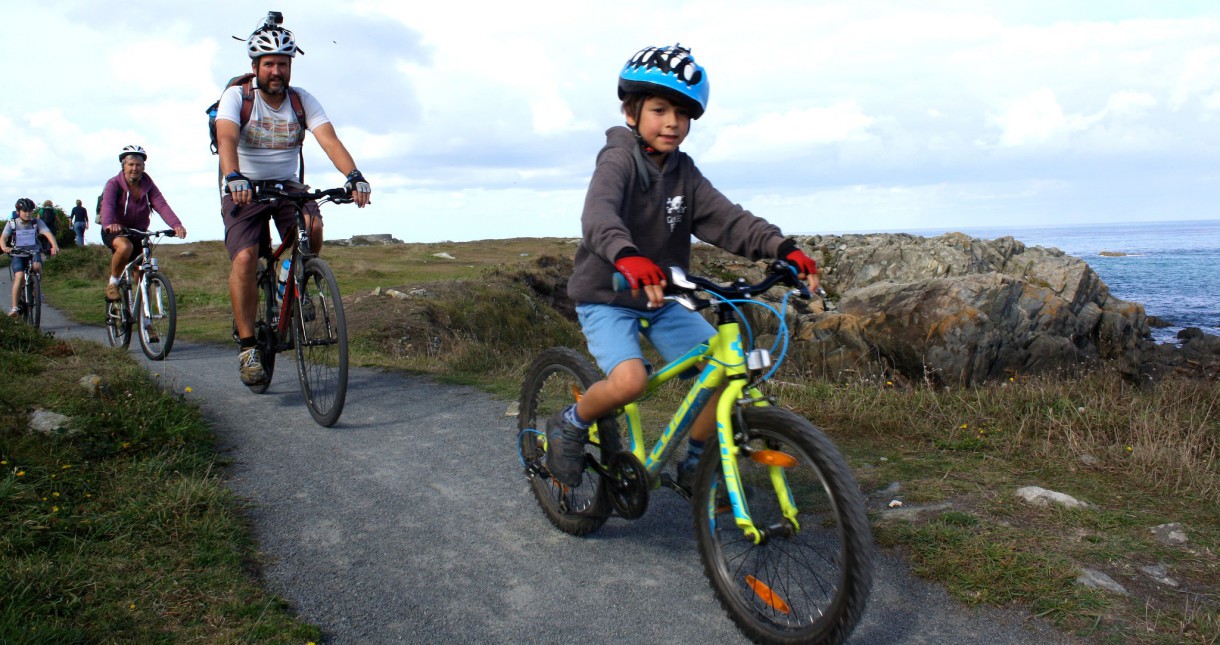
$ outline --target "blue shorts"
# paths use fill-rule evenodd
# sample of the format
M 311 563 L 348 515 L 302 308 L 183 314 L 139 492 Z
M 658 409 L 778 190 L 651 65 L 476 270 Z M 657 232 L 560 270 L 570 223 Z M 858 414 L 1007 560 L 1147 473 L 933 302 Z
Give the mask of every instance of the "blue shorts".
M 42 263 L 42 256 L 41 252 L 34 252 L 30 258 L 15 256 L 11 256 L 10 262 L 10 266 L 13 273 L 21 272 L 25 271 L 29 268 L 28 263 L 32 260 L 33 263 Z
M 649 365 L 643 355 L 639 339 L 641 332 L 657 350 L 667 363 L 679 358 L 691 349 L 715 336 L 716 330 L 699 314 L 688 310 L 673 301 L 654 311 L 644 311 L 611 305 L 583 303 L 576 307 L 578 318 L 587 341 L 588 349 L 604 374 L 608 374 L 619 364 L 626 360 L 639 358 Z M 647 320 L 647 326 L 641 326 L 641 320 Z

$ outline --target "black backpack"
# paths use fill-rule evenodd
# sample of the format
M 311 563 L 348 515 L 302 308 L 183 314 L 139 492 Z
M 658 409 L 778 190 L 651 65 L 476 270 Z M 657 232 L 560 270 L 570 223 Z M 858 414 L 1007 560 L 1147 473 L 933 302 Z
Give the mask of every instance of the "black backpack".
M 225 86 L 225 90 L 234 86 L 241 86 L 242 102 L 240 114 L 240 127 L 245 127 L 249 120 L 252 110 L 255 73 L 247 73 L 232 78 Z M 288 86 L 287 91 L 291 106 L 300 126 L 300 132 L 298 142 L 300 161 L 299 180 L 304 182 L 304 171 L 303 142 L 306 130 L 306 115 L 300 96 Z M 205 110 L 208 116 L 210 136 L 210 148 L 213 155 L 218 155 L 218 148 L 216 130 L 216 118 L 218 111 L 219 99 Z M 223 189 L 223 177 L 219 177 L 218 168 L 218 181 Z

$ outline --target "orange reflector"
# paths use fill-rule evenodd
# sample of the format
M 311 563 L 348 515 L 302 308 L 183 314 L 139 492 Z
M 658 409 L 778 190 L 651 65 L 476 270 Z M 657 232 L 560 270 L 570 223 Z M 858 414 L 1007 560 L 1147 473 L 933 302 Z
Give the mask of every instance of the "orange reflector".
M 794 457 L 780 451 L 766 449 L 753 452 L 750 456 L 751 460 L 764 465 L 773 466 L 777 466 L 783 468 L 790 468 L 796 466 L 798 462 Z
M 787 603 L 771 590 L 769 586 L 752 576 L 746 575 L 746 583 L 763 602 L 774 609 L 784 614 L 790 614 L 790 608 Z
M 570 387 L 571 392 L 575 401 L 578 402 L 583 398 L 583 392 L 573 383 Z

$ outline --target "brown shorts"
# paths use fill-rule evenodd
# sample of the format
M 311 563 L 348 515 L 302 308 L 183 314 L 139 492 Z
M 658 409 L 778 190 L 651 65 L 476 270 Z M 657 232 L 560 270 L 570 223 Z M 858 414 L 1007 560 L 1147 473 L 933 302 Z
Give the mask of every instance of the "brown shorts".
M 129 240 L 132 246 L 134 252 L 139 252 L 142 242 L 140 237 L 122 234 L 113 234 L 103 228 L 101 233 L 103 244 L 111 250 L 112 254 L 116 252 L 113 244 L 114 238 L 125 238 Z
M 249 204 L 236 208 L 229 194 L 222 198 L 222 214 L 225 227 L 225 245 L 231 260 L 243 249 L 258 245 L 260 254 L 271 252 L 271 241 L 267 222 L 273 218 L 281 240 L 296 226 L 293 205 L 287 203 L 271 204 Z M 321 219 L 321 213 L 316 202 L 305 202 L 304 209 L 306 215 Z

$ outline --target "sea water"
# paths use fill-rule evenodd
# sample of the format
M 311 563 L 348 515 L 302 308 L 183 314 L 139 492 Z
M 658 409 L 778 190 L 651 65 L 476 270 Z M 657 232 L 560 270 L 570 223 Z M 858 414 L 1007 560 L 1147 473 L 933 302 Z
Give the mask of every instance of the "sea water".
M 1220 253 L 1220 220 L 1194 220 L 1053 227 L 982 227 L 951 229 L 985 240 L 1011 235 L 1029 247 L 1057 248 L 1089 264 L 1115 297 L 1144 305 L 1146 313 L 1169 323 L 1168 327 L 1151 329 L 1156 342 L 1177 342 L 1177 332 L 1186 327 L 1198 327 L 1207 333 L 1220 335 Z M 907 232 L 927 237 L 936 236 L 949 231 L 926 229 Z

